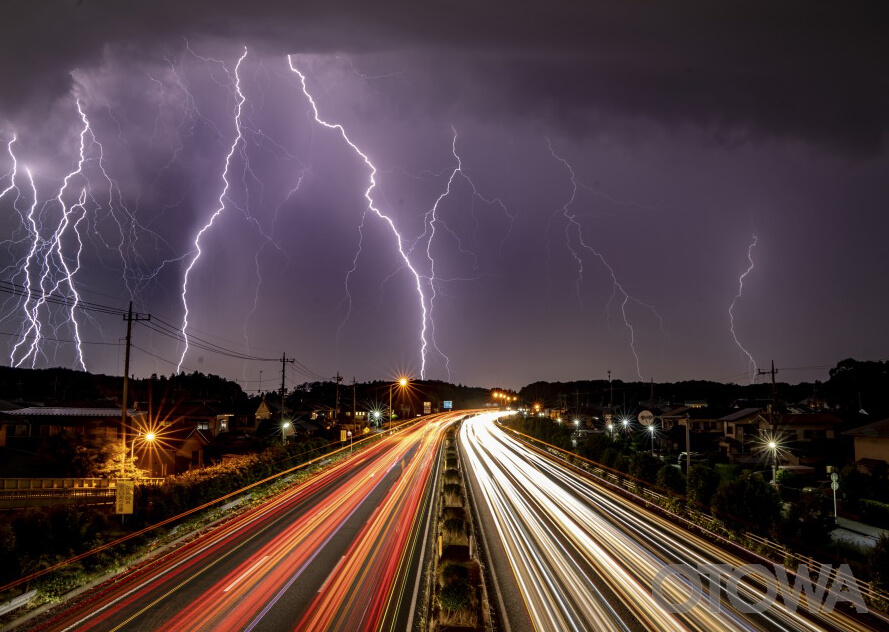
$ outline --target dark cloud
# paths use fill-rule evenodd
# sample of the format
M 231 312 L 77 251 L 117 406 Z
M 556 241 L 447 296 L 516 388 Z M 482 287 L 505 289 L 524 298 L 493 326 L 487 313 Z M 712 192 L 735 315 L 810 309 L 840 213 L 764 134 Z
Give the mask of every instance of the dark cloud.
M 686 122 L 710 130 L 716 138 L 790 136 L 871 154 L 881 145 L 886 131 L 889 87 L 885 66 L 888 55 L 886 11 L 876 3 L 749 2 L 732 4 L 705 2 L 421 2 L 404 1 L 362 2 L 177 2 L 38 2 L 19 0 L 8 7 L 0 38 L 0 67 L 11 89 L 3 89 L 0 107 L 11 118 L 43 114 L 53 99 L 70 89 L 69 71 L 98 63 L 106 46 L 151 55 L 164 48 L 181 49 L 183 38 L 255 47 L 265 53 L 394 53 L 407 59 L 414 76 L 426 78 L 438 103 L 459 97 L 478 113 L 495 118 L 514 113 L 548 117 L 583 133 L 591 113 L 602 110 L 649 118 L 670 125 Z

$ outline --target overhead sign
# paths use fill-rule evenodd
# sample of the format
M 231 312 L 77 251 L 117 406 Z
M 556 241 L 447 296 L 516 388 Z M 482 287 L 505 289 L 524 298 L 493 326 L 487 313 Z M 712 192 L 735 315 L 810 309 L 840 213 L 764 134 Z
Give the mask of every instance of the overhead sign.
M 116 492 L 115 513 L 120 514 L 132 514 L 134 505 L 134 481 L 130 480 L 124 480 L 118 479 L 116 482 Z
M 443 408 L 449 410 L 453 408 L 453 402 L 450 400 L 445 400 L 443 403 Z
M 638 420 L 641 425 L 646 426 L 650 425 L 654 420 L 654 415 L 649 411 L 645 410 L 638 414 Z

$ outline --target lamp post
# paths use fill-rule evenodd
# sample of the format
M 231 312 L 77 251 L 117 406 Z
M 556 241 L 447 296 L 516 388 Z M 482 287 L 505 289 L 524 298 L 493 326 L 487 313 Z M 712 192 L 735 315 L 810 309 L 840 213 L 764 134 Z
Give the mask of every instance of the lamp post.
M 140 433 L 136 435 L 133 439 L 131 443 L 131 464 L 132 462 L 135 470 L 135 455 L 134 453 L 136 441 L 141 439 L 145 443 L 150 444 L 154 442 L 156 438 L 156 434 L 153 432 L 148 432 L 144 434 Z
M 607 428 L 609 430 L 610 436 L 613 442 L 614 436 L 614 428 L 613 423 L 608 423 Z
M 654 442 L 655 434 L 655 427 L 653 421 L 648 427 L 651 438 L 652 452 L 652 456 L 656 455 L 655 454 Z
M 392 429 L 393 417 L 392 400 L 392 396 L 393 388 L 396 386 L 403 389 L 408 385 L 409 381 L 407 377 L 401 377 L 398 381 L 390 385 L 389 390 L 389 430 L 391 434 Z
M 773 485 L 777 486 L 777 443 L 773 440 L 768 442 L 767 446 L 771 454 L 772 461 Z
M 284 422 L 282 425 L 282 445 L 286 445 L 286 431 L 291 425 L 292 424 L 288 421 L 289 422 Z

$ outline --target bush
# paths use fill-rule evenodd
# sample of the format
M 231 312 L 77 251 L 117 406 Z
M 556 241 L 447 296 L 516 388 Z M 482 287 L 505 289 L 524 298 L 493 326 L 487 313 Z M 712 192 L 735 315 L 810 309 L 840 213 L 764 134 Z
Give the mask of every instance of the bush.
M 729 526 L 737 529 L 761 532 L 769 530 L 781 516 L 781 500 L 775 487 L 763 480 L 759 475 L 746 474 L 734 480 L 722 483 L 713 496 L 712 505 L 712 512 Z
M 878 527 L 889 529 L 889 504 L 884 503 L 873 500 L 861 499 L 858 504 L 861 516 L 863 521 Z
M 442 488 L 443 494 L 447 495 L 462 496 L 463 493 L 461 484 L 445 484 Z
M 630 458 L 630 465 L 629 474 L 635 478 L 648 483 L 655 483 L 661 465 L 661 461 L 647 452 L 637 452 Z
M 441 580 L 440 585 L 445 586 L 451 583 L 458 582 L 468 582 L 469 576 L 469 570 L 464 564 L 453 562 L 446 562 L 440 567 L 439 571 Z
M 442 526 L 443 531 L 448 534 L 457 537 L 465 535 L 467 530 L 465 520 L 457 518 L 450 518 L 443 521 Z
M 710 507 L 712 498 L 716 491 L 720 483 L 720 476 L 718 472 L 712 468 L 702 464 L 695 464 L 690 469 L 687 478 L 686 493 L 689 500 L 706 509 Z
M 439 601 L 442 607 L 449 610 L 456 611 L 469 609 L 472 604 L 472 590 L 467 581 L 460 581 L 458 580 L 445 584 L 439 592 Z
M 875 546 L 871 552 L 868 561 L 868 565 L 874 586 L 883 591 L 889 591 L 889 534 L 883 533 Z
M 684 494 L 686 487 L 686 477 L 682 473 L 680 469 L 671 465 L 664 465 L 658 471 L 656 481 L 657 486 L 663 489 L 671 492 L 675 494 Z

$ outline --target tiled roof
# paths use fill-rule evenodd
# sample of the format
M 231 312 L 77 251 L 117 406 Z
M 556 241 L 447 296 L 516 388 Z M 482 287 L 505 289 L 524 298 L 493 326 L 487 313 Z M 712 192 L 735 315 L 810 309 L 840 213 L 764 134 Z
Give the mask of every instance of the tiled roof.
M 64 407 L 31 407 L 14 410 L 4 411 L 3 416 L 26 417 L 120 417 L 122 412 L 120 408 L 86 408 Z M 140 412 L 130 409 L 127 414 L 132 416 L 145 414 Z
M 847 435 L 865 437 L 885 437 L 889 438 L 889 418 L 875 422 L 846 431 L 842 434 Z
M 745 408 L 738 411 L 720 418 L 720 421 L 728 421 L 728 422 L 740 420 L 753 415 L 761 411 L 763 409 L 756 407 L 754 408 Z

